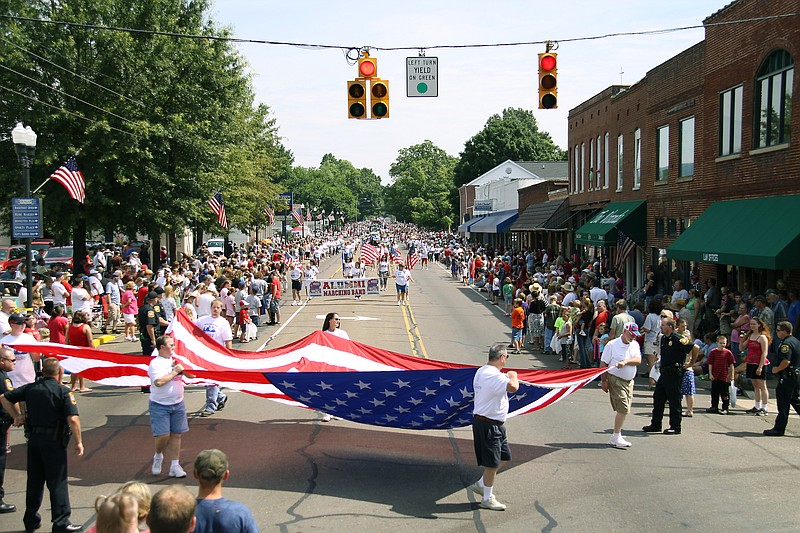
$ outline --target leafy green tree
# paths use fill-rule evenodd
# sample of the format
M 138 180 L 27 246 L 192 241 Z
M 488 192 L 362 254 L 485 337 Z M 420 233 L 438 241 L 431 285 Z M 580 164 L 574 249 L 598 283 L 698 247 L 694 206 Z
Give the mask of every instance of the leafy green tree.
M 491 115 L 483 129 L 467 141 L 455 169 L 455 186 L 459 187 L 478 177 L 506 160 L 523 161 L 566 161 L 566 152 L 558 147 L 547 132 L 540 131 L 532 111 L 519 108 L 507 108 L 499 115 Z
M 453 175 L 457 159 L 435 145 L 427 139 L 423 143 L 399 150 L 397 159 L 389 171 L 394 182 L 386 188 L 386 210 L 400 221 L 413 222 L 426 228 L 441 229 L 451 227 L 455 218 L 451 198 L 455 191 Z

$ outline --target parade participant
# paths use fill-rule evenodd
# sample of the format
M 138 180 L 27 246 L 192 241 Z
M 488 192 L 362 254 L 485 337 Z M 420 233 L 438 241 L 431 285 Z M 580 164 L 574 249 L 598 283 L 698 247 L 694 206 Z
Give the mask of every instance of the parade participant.
M 327 314 L 323 323 L 322 330 L 325 332 L 350 341 L 349 335 L 340 327 L 340 316 L 336 313 L 332 312 Z
M 318 260 L 316 259 L 309 262 L 304 269 L 303 274 L 303 285 L 305 293 L 306 300 L 308 301 L 312 300 L 309 294 L 309 287 L 312 281 L 315 280 L 319 272 L 317 265 Z
M 0 514 L 15 512 L 17 507 L 4 501 L 5 494 L 4 487 L 4 477 L 7 459 L 8 430 L 13 425 L 13 419 L 4 410 L 0 415 Z M 7 373 L 13 370 L 16 360 L 13 350 L 5 347 L 0 347 L 0 396 L 15 389 Z
M 514 354 L 520 354 L 523 340 L 523 331 L 525 324 L 525 312 L 522 306 L 522 299 L 518 298 L 513 300 L 513 309 L 511 315 L 512 342 L 514 346 Z
M 684 371 L 688 364 L 687 356 L 691 355 L 693 359 L 699 348 L 675 331 L 676 324 L 673 318 L 664 318 L 661 325 L 662 335 L 660 343 L 660 375 L 657 381 L 653 395 L 654 404 L 652 413 L 651 424 L 641 429 L 646 432 L 661 432 L 663 416 L 666 403 L 669 402 L 669 418 L 670 426 L 663 434 L 676 435 L 681 433 L 681 385 Z
M 776 326 L 776 335 L 780 341 L 777 347 L 777 356 L 780 362 L 771 371 L 781 377 L 776 387 L 777 414 L 773 428 L 764 430 L 763 435 L 768 436 L 780 436 L 784 435 L 791 407 L 800 415 L 800 341 L 792 335 L 793 329 L 792 324 L 787 321 L 781 321 Z
M 13 349 L 16 361 L 15 368 L 7 373 L 11 379 L 14 387 L 18 388 L 26 384 L 33 383 L 36 379 L 35 363 L 40 362 L 41 354 L 25 352 L 16 349 L 12 346 L 17 343 L 28 344 L 33 344 L 37 342 L 32 335 L 23 332 L 26 326 L 25 321 L 25 316 L 18 313 L 12 313 L 9 320 L 11 332 L 0 339 L 0 345 L 8 346 Z
M 230 476 L 228 457 L 223 452 L 217 449 L 208 449 L 200 452 L 195 460 L 193 474 L 199 485 L 198 490 L 195 527 L 193 533 L 214 533 L 218 532 L 233 533 L 258 533 L 259 529 L 251 512 L 244 504 L 223 497 L 222 485 Z
M 169 336 L 161 336 L 156 340 L 157 356 L 149 363 L 148 374 L 151 382 L 149 408 L 151 429 L 155 440 L 155 452 L 151 469 L 153 476 L 161 473 L 165 449 L 171 458 L 169 477 L 181 478 L 187 476 L 179 461 L 182 434 L 189 431 L 186 409 L 184 402 L 184 385 L 183 376 L 194 377 L 190 374 L 185 374 L 183 366 L 173 359 L 175 340 Z
M 635 322 L 624 324 L 621 337 L 613 339 L 606 344 L 603 350 L 601 358 L 601 367 L 609 367 L 608 371 L 602 375 L 602 390 L 609 394 L 612 407 L 616 413 L 614 423 L 613 434 L 607 445 L 618 448 L 626 448 L 631 446 L 630 442 L 623 438 L 621 431 L 626 415 L 630 412 L 637 366 L 641 363 L 641 353 L 639 344 L 635 340 L 639 334 L 639 330 Z
M 78 311 L 73 314 L 72 322 L 67 330 L 65 338 L 65 344 L 80 347 L 94 347 L 93 338 L 91 328 L 88 324 L 89 319 L 84 311 Z M 86 388 L 84 382 L 84 378 L 73 372 L 70 376 L 70 387 L 72 392 L 80 392 L 84 393 L 91 392 L 93 389 Z
M 290 275 L 292 296 L 292 306 L 302 305 L 301 296 L 303 272 L 299 263 L 295 263 Z
M 117 325 L 120 318 L 121 302 L 121 287 L 120 274 L 115 271 L 105 286 L 105 291 L 108 298 L 108 312 L 104 322 L 102 332 L 107 333 L 110 324 L 112 334 L 118 334 Z
M 196 500 L 185 486 L 179 485 L 170 485 L 158 491 L 152 498 L 150 512 L 147 518 L 147 524 L 150 529 L 150 533 L 189 533 L 194 530 L 195 522 Z
M 473 380 L 474 394 L 474 406 L 472 428 L 477 464 L 483 467 L 483 476 L 471 486 L 472 491 L 481 496 L 480 507 L 491 510 L 504 511 L 507 506 L 497 501 L 493 493 L 494 482 L 498 471 L 512 458 L 504 425 L 508 412 L 508 393 L 514 393 L 520 388 L 516 371 L 500 372 L 507 362 L 507 350 L 503 344 L 495 344 L 490 348 L 487 364 L 478 369 Z
M 75 397 L 68 389 L 60 384 L 63 373 L 58 360 L 54 358 L 47 358 L 42 365 L 43 379 L 6 392 L 0 399 L 4 408 L 14 419 L 14 426 L 24 425 L 28 434 L 27 466 L 26 509 L 23 520 L 26 530 L 31 532 L 41 527 L 41 516 L 39 512 L 46 484 L 50 493 L 52 521 L 52 532 L 79 532 L 83 527 L 69 523 L 71 512 L 68 489 L 67 448 L 70 438 L 74 439 L 75 454 L 82 456 L 84 452 L 80 423 Z M 28 413 L 22 414 L 16 404 L 22 401 L 26 403 Z
M 736 361 L 731 351 L 726 349 L 727 343 L 727 338 L 724 334 L 716 337 L 717 347 L 710 351 L 708 358 L 708 373 L 711 379 L 711 407 L 707 408 L 706 412 L 711 413 L 715 413 L 727 415 L 730 399 L 729 393 L 730 389 L 730 382 L 734 374 L 734 369 Z M 720 396 L 722 399 L 722 410 L 719 409 L 719 402 Z
M 397 295 L 397 305 L 407 305 L 406 297 L 408 290 L 408 286 L 413 280 L 410 273 L 406 270 L 404 264 L 401 263 L 397 265 L 397 269 L 394 275 Z
M 216 342 L 220 345 L 228 349 L 232 349 L 232 340 L 233 338 L 231 326 L 228 322 L 222 315 L 223 304 L 221 300 L 216 299 L 211 303 L 209 316 L 201 317 L 196 321 L 196 325 L 200 328 Z M 213 415 L 216 411 L 224 408 L 227 401 L 227 396 L 220 389 L 219 385 L 215 384 L 206 386 L 206 401 L 205 408 L 200 415 L 204 417 Z

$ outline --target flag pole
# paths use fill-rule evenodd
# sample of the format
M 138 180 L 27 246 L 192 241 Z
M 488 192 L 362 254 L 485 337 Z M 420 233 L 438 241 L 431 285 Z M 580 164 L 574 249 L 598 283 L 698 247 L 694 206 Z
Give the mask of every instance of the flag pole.
M 43 186 L 49 182 L 50 180 L 49 176 L 43 183 L 30 193 L 32 195 L 36 194 L 39 190 L 43 188 Z

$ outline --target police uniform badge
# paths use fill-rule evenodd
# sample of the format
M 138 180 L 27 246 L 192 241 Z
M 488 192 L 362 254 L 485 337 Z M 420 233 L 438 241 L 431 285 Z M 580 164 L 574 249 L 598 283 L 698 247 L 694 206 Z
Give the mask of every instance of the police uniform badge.
M 681 344 L 683 344 L 685 345 L 689 343 L 689 340 L 686 338 L 682 336 L 681 336 L 680 340 Z
M 787 344 L 782 344 L 780 347 L 780 352 L 783 354 L 788 354 L 790 351 L 790 346 Z
M 72 405 L 76 405 L 76 403 L 77 403 L 74 395 L 72 391 L 68 393 L 70 401 Z
M 11 378 L 6 378 L 5 382 L 5 386 L 7 391 L 10 391 L 14 389 L 13 385 L 10 379 Z
M 147 317 L 151 319 L 154 318 L 155 318 L 155 311 L 153 310 L 148 310 L 147 315 Z

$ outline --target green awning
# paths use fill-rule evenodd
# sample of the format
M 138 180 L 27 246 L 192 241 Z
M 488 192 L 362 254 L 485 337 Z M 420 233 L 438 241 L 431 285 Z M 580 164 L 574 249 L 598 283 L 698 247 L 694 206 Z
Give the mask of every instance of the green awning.
M 618 241 L 618 229 L 639 245 L 644 245 L 646 238 L 646 201 L 634 201 L 610 203 L 603 207 L 599 213 L 575 232 L 575 243 L 593 246 L 615 246 Z
M 792 195 L 716 202 L 710 205 L 696 221 L 679 236 L 667 250 L 668 257 L 674 259 L 775 270 L 800 268 L 800 219 L 796 216 L 800 209 L 800 195 Z

